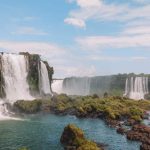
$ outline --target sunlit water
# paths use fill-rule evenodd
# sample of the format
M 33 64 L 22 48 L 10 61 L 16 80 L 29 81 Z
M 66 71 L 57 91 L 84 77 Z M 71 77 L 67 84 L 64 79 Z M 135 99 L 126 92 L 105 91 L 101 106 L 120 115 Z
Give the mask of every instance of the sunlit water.
M 68 123 L 74 123 L 84 130 L 85 134 L 89 139 L 94 140 L 98 142 L 104 143 L 109 145 L 106 150 L 139 150 L 139 143 L 135 142 L 128 141 L 125 136 L 120 135 L 116 133 L 115 129 L 111 128 L 109 128 L 105 125 L 103 121 L 98 119 L 78 119 L 75 117 L 71 116 L 67 116 L 45 115 L 39 115 L 37 116 L 31 116 L 31 117 L 24 120 L 10 120 L 0 121 L 0 150 L 16 150 L 20 147 L 25 146 L 31 149 L 32 150 L 63 150 L 63 149 L 59 141 L 60 138 L 64 128 Z

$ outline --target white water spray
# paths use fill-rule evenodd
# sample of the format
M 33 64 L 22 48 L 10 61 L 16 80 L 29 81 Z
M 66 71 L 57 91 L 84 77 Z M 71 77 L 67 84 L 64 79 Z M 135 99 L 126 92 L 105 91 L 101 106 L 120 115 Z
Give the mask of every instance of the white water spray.
M 41 67 L 40 71 L 41 69 L 40 80 L 40 85 L 41 93 L 47 94 L 51 94 L 50 87 L 50 83 L 48 73 L 48 71 L 46 66 L 41 60 L 40 64 L 41 62 Z
M 2 57 L 2 73 L 4 78 L 5 86 L 6 99 L 11 103 L 16 102 L 14 101 L 23 99 L 28 100 L 33 99 L 33 98 L 30 94 L 29 90 L 29 86 L 27 82 L 27 73 L 28 75 L 27 66 L 27 60 L 25 56 L 23 55 L 7 54 L 3 54 Z
M 52 87 L 53 92 L 55 92 L 59 94 L 63 93 L 63 80 L 53 80 Z
M 82 77 L 84 78 L 72 78 L 67 80 L 69 81 L 65 82 L 64 80 L 63 86 L 63 90 L 66 94 L 71 95 L 84 95 L 82 96 L 88 95 L 90 94 L 91 84 L 91 78 L 87 77 Z
M 132 99 L 138 100 L 143 99 L 144 99 L 144 96 L 149 93 L 148 84 L 148 77 L 129 77 L 131 78 L 127 78 L 126 81 L 125 92 L 124 96 L 126 96 Z

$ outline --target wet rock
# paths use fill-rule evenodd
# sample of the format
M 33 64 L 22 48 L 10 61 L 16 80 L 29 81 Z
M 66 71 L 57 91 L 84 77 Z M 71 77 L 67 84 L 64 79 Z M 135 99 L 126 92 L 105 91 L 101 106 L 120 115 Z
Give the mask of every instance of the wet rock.
M 140 150 L 150 150 L 150 145 L 143 143 L 142 144 L 140 147 Z
M 150 150 L 150 127 L 143 125 L 137 125 L 133 126 L 131 130 L 127 132 L 127 139 L 137 141 L 143 142 L 142 143 L 141 147 L 140 145 L 140 150 Z
M 122 135 L 126 133 L 127 132 L 126 129 L 122 128 L 124 127 L 121 127 L 117 128 L 117 133 L 122 134 Z

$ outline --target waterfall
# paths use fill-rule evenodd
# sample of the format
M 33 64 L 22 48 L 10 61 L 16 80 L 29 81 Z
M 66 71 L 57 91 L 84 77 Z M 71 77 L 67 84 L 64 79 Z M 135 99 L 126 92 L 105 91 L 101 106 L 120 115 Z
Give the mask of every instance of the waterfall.
M 63 85 L 63 89 L 64 93 L 65 93 L 69 95 L 89 95 L 90 93 L 90 86 L 91 78 L 87 77 L 79 78 L 72 77 L 74 78 L 66 79 L 64 80 Z
M 127 78 L 126 81 L 125 92 L 124 96 L 126 96 L 132 99 L 138 100 L 143 99 L 144 99 L 145 95 L 149 93 L 148 84 L 148 77 L 129 77 L 131 78 Z
M 41 66 L 40 73 L 40 89 L 42 94 L 51 94 L 50 87 L 50 83 L 48 73 L 47 66 L 46 68 L 45 62 L 44 64 L 41 60 L 40 62 Z
M 52 87 L 53 92 L 55 92 L 59 94 L 63 93 L 63 80 L 53 80 Z
M 27 68 L 28 68 L 27 64 L 27 60 L 25 56 L 24 55 L 8 54 L 3 54 L 2 56 L 1 54 L 2 62 L 2 73 L 4 78 L 5 86 L 6 99 L 11 103 L 12 103 L 17 100 L 22 99 L 27 100 L 32 99 L 34 98 L 30 95 L 29 86 L 27 80 L 28 71 Z

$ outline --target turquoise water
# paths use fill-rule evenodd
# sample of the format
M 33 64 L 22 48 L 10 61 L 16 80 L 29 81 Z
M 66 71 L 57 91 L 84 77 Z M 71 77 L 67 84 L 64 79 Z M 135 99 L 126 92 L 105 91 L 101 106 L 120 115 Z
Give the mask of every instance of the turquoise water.
M 67 116 L 45 115 L 39 115 L 37 116 L 30 116 L 30 119 L 29 119 L 22 121 L 17 121 L 13 120 L 7 121 L 0 121 L 0 150 L 17 150 L 17 148 L 24 146 L 28 147 L 32 150 L 63 150 L 63 149 L 59 141 L 62 132 L 64 127 L 69 123 L 74 123 L 84 130 L 85 134 L 89 139 L 94 140 L 98 142 L 104 143 L 109 145 L 106 150 L 139 150 L 139 143 L 135 142 L 128 141 L 124 136 L 117 134 L 115 130 L 106 126 L 102 120 L 96 119 L 77 119 L 76 117 L 72 116 Z

